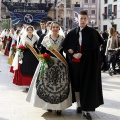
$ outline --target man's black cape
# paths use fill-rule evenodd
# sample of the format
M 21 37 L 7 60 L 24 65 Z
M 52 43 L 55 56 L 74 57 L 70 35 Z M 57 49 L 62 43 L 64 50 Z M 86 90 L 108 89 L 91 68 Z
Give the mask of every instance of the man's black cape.
M 81 31 L 82 33 L 82 55 L 79 65 L 80 63 L 80 69 L 79 73 L 80 77 L 80 97 L 82 110 L 87 111 L 93 111 L 99 106 L 103 104 L 103 98 L 102 89 L 101 76 L 100 51 L 100 45 L 103 44 L 103 40 L 99 33 L 94 29 L 87 26 Z M 77 27 L 70 31 L 66 37 L 62 45 L 67 55 L 67 58 L 66 56 L 69 65 L 71 77 L 71 84 L 73 80 L 74 80 L 72 76 L 71 76 L 73 71 L 71 70 L 72 56 L 72 55 L 67 52 L 69 48 L 70 49 L 73 49 L 75 53 L 79 50 L 75 49 L 79 46 L 79 27 Z

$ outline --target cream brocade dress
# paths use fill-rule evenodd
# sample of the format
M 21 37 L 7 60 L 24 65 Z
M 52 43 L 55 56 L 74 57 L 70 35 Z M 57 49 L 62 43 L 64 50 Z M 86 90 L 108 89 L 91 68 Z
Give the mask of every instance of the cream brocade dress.
M 69 78 L 68 69 L 57 57 L 53 57 L 51 58 L 55 61 L 49 65 L 47 70 L 45 71 L 43 76 L 42 78 L 40 77 L 41 61 L 39 63 L 36 70 L 29 90 L 28 95 L 26 100 L 31 103 L 36 107 L 42 108 L 45 109 L 59 110 L 63 110 L 71 106 L 72 104 L 71 87 Z M 47 47 L 48 43 L 52 45 L 58 52 L 62 49 L 61 46 L 62 40 L 63 42 L 63 37 L 59 35 L 58 39 L 57 40 L 55 44 L 50 37 L 51 36 L 46 36 L 43 40 L 41 44 L 47 49 L 48 49 Z

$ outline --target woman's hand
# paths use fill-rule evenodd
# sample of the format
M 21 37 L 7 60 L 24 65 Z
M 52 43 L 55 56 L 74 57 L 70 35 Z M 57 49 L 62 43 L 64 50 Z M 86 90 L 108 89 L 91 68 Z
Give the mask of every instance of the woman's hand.
M 75 53 L 73 56 L 74 58 L 79 59 L 81 58 L 82 54 L 80 53 Z

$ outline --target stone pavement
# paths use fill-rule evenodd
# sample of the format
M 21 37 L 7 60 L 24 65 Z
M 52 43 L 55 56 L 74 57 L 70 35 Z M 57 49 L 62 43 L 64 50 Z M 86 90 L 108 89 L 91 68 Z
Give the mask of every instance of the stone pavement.
M 76 106 L 74 103 L 73 106 L 68 109 L 63 111 L 61 116 L 57 116 L 54 112 L 50 113 L 42 109 L 33 107 L 32 105 L 25 101 L 26 99 L 27 93 L 24 92 L 25 88 L 26 87 L 20 87 L 13 84 L 12 85 L 12 80 L 13 74 L 9 72 L 10 67 L 11 66 L 7 64 L 7 61 L 8 57 L 3 55 L 4 54 L 0 53 L 0 97 L 0 120 L 85 120 L 85 119 L 81 114 L 77 114 L 75 110 Z M 95 113 L 92 113 L 93 120 L 120 120 L 120 75 L 117 75 L 112 77 L 110 76 L 106 73 L 102 73 L 103 87 L 104 101 L 104 105 L 100 106 L 102 107 L 97 108 Z

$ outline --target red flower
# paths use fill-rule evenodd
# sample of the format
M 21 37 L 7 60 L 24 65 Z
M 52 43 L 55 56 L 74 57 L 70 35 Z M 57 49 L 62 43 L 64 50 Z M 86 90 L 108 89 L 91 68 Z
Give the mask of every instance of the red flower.
M 11 48 L 12 51 L 13 56 L 14 55 L 16 51 L 16 44 L 12 44 L 12 50 Z
M 19 46 L 19 49 L 24 50 L 25 48 L 25 46 L 21 46 L 23 45 Z
M 46 54 L 42 54 L 43 57 L 49 59 L 50 59 L 50 55 L 45 53 Z
M 7 41 L 10 41 L 10 38 L 7 38 Z
M 16 49 L 14 49 L 14 52 L 16 52 Z
M 16 47 L 16 44 L 12 44 L 12 47 Z

